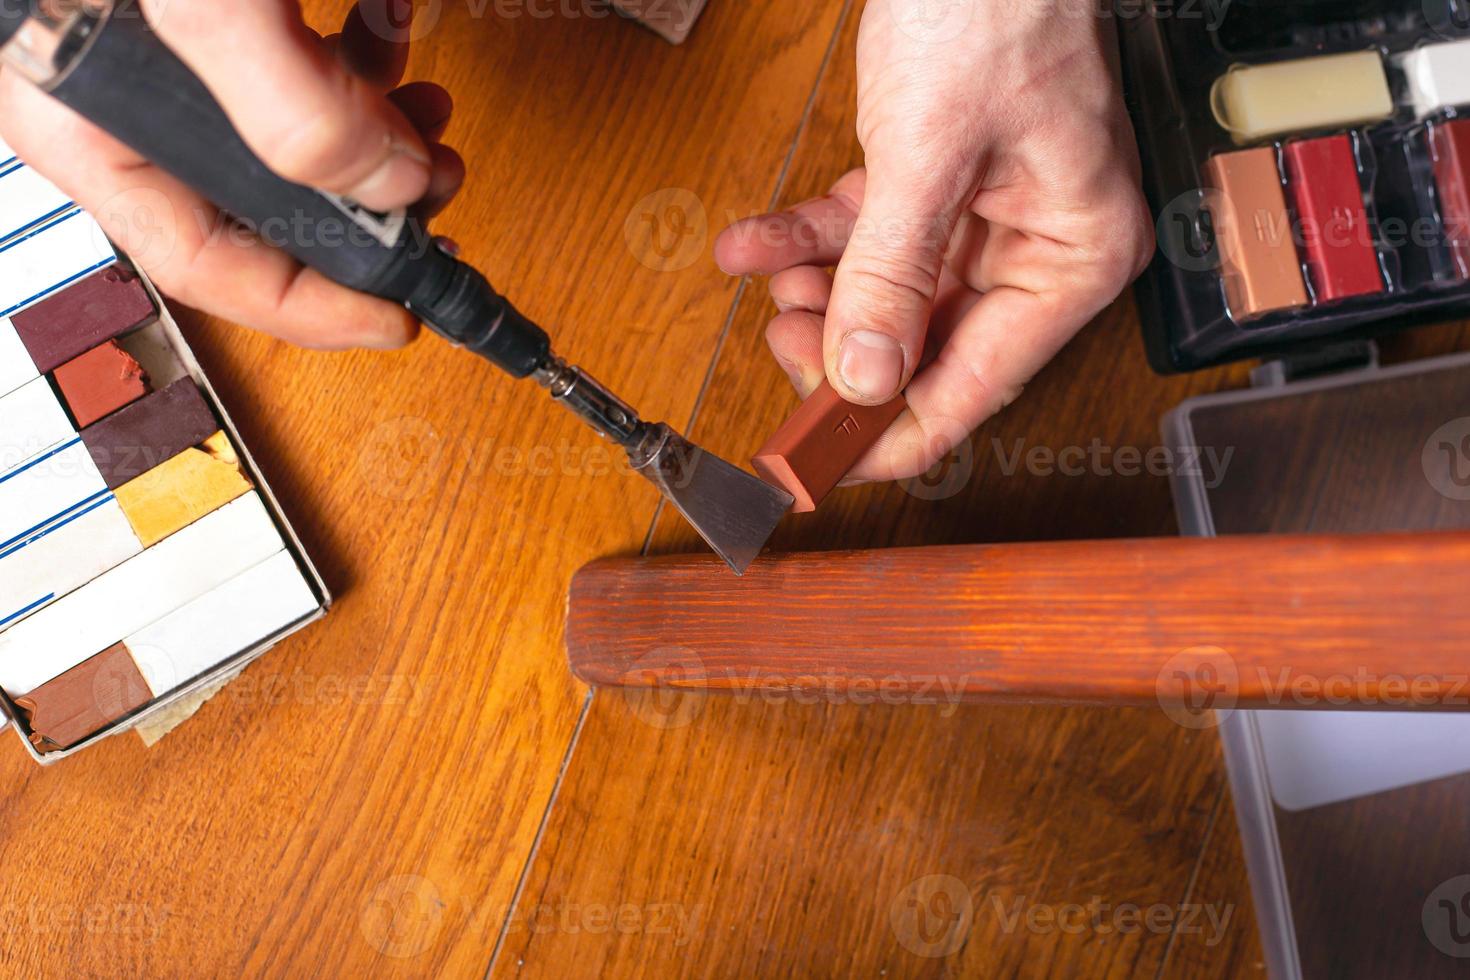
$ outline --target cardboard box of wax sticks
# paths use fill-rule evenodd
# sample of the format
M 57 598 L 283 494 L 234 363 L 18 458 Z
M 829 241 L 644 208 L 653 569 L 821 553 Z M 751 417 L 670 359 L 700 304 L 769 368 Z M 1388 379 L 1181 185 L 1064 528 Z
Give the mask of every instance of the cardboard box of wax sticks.
M 0 708 L 35 761 L 48 765 L 146 721 L 235 673 L 284 638 L 325 615 L 331 596 L 157 291 L 113 249 L 91 218 L 73 208 L 46 215 L 30 228 L 0 239 Z M 4 209 L 5 177 L 0 166 L 0 212 Z

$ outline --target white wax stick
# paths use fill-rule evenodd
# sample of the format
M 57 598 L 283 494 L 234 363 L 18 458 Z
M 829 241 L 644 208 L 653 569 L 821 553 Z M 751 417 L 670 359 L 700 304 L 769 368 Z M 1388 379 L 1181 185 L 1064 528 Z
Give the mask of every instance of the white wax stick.
M 285 545 L 257 493 L 252 492 L 179 532 L 0 633 L 0 686 L 13 697 L 21 696 L 250 569 L 283 549 Z
M 142 546 L 118 504 L 110 498 L 104 498 L 65 521 L 0 551 L 0 633 L 57 599 L 63 597 L 141 552 Z
M 0 395 L 8 394 L 39 376 L 36 366 L 15 330 L 9 318 L 0 317 Z M 0 153 L 5 152 L 0 147 Z
M 5 550 L 54 523 L 66 519 L 87 506 L 111 495 L 105 482 L 84 445 L 77 438 L 57 449 L 36 457 L 0 476 L 0 550 Z
M 124 642 L 155 696 L 163 695 L 316 611 L 318 603 L 289 552 L 283 551 L 227 583 L 198 598 L 151 625 L 125 638 Z
M 76 438 L 77 433 L 60 401 L 46 379 L 38 377 L 10 393 L 0 397 L 0 477 L 32 459 Z
M 75 206 L 69 197 L 28 165 L 15 161 L 8 164 L 0 164 L 0 241 L 8 238 L 49 218 L 55 217 Z
M 1398 56 L 1394 60 L 1405 76 L 1404 99 L 1421 118 L 1453 106 L 1470 105 L 1470 39 L 1422 46 Z
M 114 263 L 116 256 L 100 227 L 90 216 L 78 210 L 70 212 L 46 226 L 0 245 L 0 316 L 8 316 L 61 289 L 90 273 Z

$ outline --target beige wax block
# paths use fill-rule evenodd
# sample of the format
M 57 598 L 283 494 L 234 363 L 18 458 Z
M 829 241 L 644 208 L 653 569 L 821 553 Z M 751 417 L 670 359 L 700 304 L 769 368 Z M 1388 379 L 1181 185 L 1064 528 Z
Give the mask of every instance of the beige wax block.
M 150 547 L 241 496 L 253 488 L 240 467 L 239 460 L 226 434 L 220 430 L 198 447 L 186 450 L 117 489 L 116 499 L 145 548 Z
M 1374 50 L 1233 68 L 1214 82 L 1210 98 L 1217 121 L 1240 143 L 1278 134 L 1344 127 L 1387 117 L 1394 111 L 1382 57 Z

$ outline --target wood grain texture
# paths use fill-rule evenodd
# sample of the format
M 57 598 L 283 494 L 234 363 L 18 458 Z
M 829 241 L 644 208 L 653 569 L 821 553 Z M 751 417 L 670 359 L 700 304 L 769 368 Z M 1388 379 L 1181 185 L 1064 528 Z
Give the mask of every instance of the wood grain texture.
M 1260 957 L 1251 915 L 1235 912 L 1221 944 L 1175 942 L 1172 928 L 1107 935 L 1002 927 L 991 894 L 1009 911 L 1020 896 L 1028 908 L 1083 902 L 1249 905 L 1244 875 L 1195 882 L 1209 829 L 1235 834 L 1229 805 L 1214 819 L 1225 781 L 1213 734 L 1179 727 L 1158 710 L 959 705 L 947 706 L 802 703 L 787 697 L 620 691 L 595 694 L 493 975 L 555 977 L 599 971 L 608 976 L 741 975 L 1228 977 Z M 1005 413 L 982 428 L 919 498 L 894 485 L 837 490 L 816 513 L 787 520 L 771 543 L 776 551 L 1175 534 L 1167 479 L 1149 475 L 1046 475 L 1009 460 L 1038 446 L 1156 447 L 1158 418 L 1189 395 L 1245 383 L 1241 366 L 1163 380 L 1146 367 L 1131 302 L 1125 297 L 1099 317 Z M 744 290 L 691 433 L 713 451 L 737 460 L 753 451 L 791 414 L 798 400 L 766 349 L 762 329 L 774 310 L 759 280 Z M 845 21 L 776 203 L 791 204 L 821 192 L 863 157 L 854 137 L 854 48 L 860 3 Z M 544 909 L 625 905 L 699 910 L 689 941 L 649 929 L 593 932 L 533 922 Z M 934 895 L 917 896 L 915 883 L 934 874 L 955 879 L 984 917 L 950 918 Z M 698 541 L 665 510 L 652 537 L 653 552 L 699 552 Z M 961 949 L 939 956 L 957 935 Z
M 16 745 L 1 757 L 0 973 L 68 976 L 265 974 L 614 976 L 749 975 L 1216 977 L 1251 975 L 1259 958 L 1215 737 L 1176 725 L 1160 710 L 802 703 L 791 699 L 617 694 L 587 697 L 567 673 L 560 630 L 571 573 L 599 555 L 700 550 L 697 540 L 536 392 L 427 339 L 407 354 L 314 355 L 196 318 L 190 338 L 341 602 L 330 618 L 269 655 L 151 752 L 120 738 L 47 772 L 34 768 Z M 523 309 L 555 330 L 560 347 L 624 394 L 731 459 L 747 458 L 797 403 L 760 337 L 772 309 L 759 283 L 744 288 L 711 270 L 707 236 L 735 216 L 818 193 L 860 157 L 851 116 L 856 8 L 716 1 L 682 49 L 614 18 L 472 17 L 455 2 L 416 50 L 410 76 L 447 83 L 459 105 L 448 139 L 469 151 L 471 184 L 441 224 Z M 1166 480 L 1155 475 L 1045 474 L 1013 461 L 1015 447 L 1157 446 L 1157 418 L 1188 395 L 1245 383 L 1241 367 L 1160 380 L 1146 368 L 1128 299 L 1107 310 L 955 463 L 956 484 L 938 480 L 919 497 L 893 486 L 839 490 L 817 514 L 787 522 L 773 543 L 782 551 L 1174 534 Z M 1218 943 L 1173 921 L 1109 934 L 1049 927 L 1045 910 L 1092 903 L 1237 908 Z M 1402 349 L 1416 354 L 1470 344 L 1467 334 L 1429 330 Z M 660 208 L 694 198 L 704 216 L 683 239 Z M 331 30 L 346 3 L 311 0 L 312 23 Z M 628 232 L 650 216 L 667 235 L 656 246 Z
M 779 696 L 712 696 L 695 693 L 618 691 L 595 694 L 493 975 L 554 977 L 598 971 L 607 976 L 702 975 L 1032 976 L 1261 977 L 1262 955 L 1217 739 L 1150 710 L 960 705 L 949 718 L 936 706 L 803 703 Z M 1089 469 L 1080 475 L 1045 474 L 1024 464 L 1034 447 L 1157 447 L 1159 418 L 1190 395 L 1245 385 L 1243 365 L 1161 379 L 1146 368 L 1132 303 L 1124 297 L 1084 331 L 1003 415 L 986 424 L 917 497 L 896 486 L 839 489 L 817 513 L 787 520 L 771 542 L 776 551 L 1176 534 L 1166 478 Z M 916 880 L 935 874 L 951 876 L 987 911 L 992 890 L 1035 906 L 1068 901 L 1160 902 L 1233 909 L 1222 938 L 1173 926 L 1121 935 L 1003 932 L 990 913 L 977 931 L 931 900 L 932 920 L 888 918 Z M 759 446 L 793 410 L 797 399 L 765 348 L 762 331 L 774 308 L 758 280 L 741 297 L 691 433 L 712 450 L 735 459 Z M 778 198 L 783 205 L 817 194 L 862 157 L 853 134 L 855 6 L 845 24 Z M 593 931 L 555 925 L 555 908 L 661 904 L 701 912 L 689 941 L 653 928 Z M 1385 358 L 1398 361 L 1470 346 L 1470 332 L 1455 325 L 1393 337 Z M 652 537 L 653 553 L 699 552 L 698 541 L 665 510 Z M 922 921 L 936 941 L 963 934 L 960 949 L 902 943 Z
M 428 337 L 403 353 L 314 354 L 180 311 L 192 343 L 340 602 L 327 620 L 275 649 L 152 751 L 121 737 L 50 770 L 38 770 L 15 744 L 0 751 L 1 972 L 8 975 L 167 976 L 291 975 L 481 977 L 487 969 L 586 697 L 566 670 L 560 631 L 567 580 L 596 555 L 636 551 L 646 537 L 658 499 L 581 426 L 536 389 Z M 626 230 L 649 194 L 680 187 L 711 215 L 761 206 L 785 162 L 839 14 L 838 6 L 719 3 L 681 49 L 618 17 L 532 16 L 530 5 L 446 3 L 414 52 L 409 78 L 438 80 L 454 92 L 458 109 L 447 136 L 471 162 L 466 192 L 435 226 L 557 337 L 558 346 L 651 415 L 687 422 L 699 390 L 685 366 L 708 363 L 738 286 L 714 269 L 705 225 L 665 239 L 665 256 Z M 312 25 L 334 31 L 349 6 L 345 0 L 308 2 Z
M 759 560 L 737 580 L 717 560 L 701 556 L 597 561 L 578 572 L 570 591 L 567 643 L 574 674 L 591 684 L 731 690 L 750 684 L 848 697 L 885 688 L 936 704 L 948 699 L 1199 705 L 1229 697 L 1237 707 L 1295 707 L 1290 690 L 1320 690 L 1333 679 L 1364 678 L 1347 686 L 1351 697 L 1373 707 L 1398 703 L 1385 690 L 1416 684 L 1415 702 L 1470 711 L 1470 682 L 1463 651 L 1470 646 L 1470 612 L 1458 601 L 1470 576 L 1470 532 L 1384 535 L 1273 535 L 930 547 L 779 555 Z

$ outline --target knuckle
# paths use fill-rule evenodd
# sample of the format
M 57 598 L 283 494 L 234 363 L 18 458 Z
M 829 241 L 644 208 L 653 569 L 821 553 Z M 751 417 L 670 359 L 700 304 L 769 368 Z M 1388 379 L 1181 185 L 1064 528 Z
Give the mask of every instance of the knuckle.
M 1090 244 L 1083 249 L 1083 265 L 1100 293 L 1106 294 L 1106 303 L 1128 286 L 1149 265 L 1154 249 L 1152 217 L 1140 196 L 1133 195 L 1126 203 L 1108 210 Z
M 935 276 L 917 262 L 899 260 L 877 265 L 856 264 L 846 271 L 847 296 L 869 314 L 877 317 L 904 315 L 927 310 L 933 298 L 936 280 Z
M 260 149 L 263 161 L 281 176 L 300 183 L 324 187 L 329 190 L 338 189 L 331 186 L 353 161 L 354 138 L 344 114 L 332 112 L 313 112 L 286 122 L 276 131 L 265 138 Z

